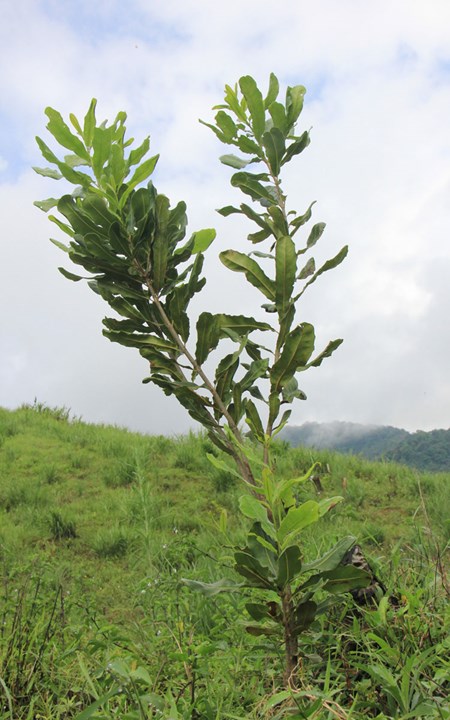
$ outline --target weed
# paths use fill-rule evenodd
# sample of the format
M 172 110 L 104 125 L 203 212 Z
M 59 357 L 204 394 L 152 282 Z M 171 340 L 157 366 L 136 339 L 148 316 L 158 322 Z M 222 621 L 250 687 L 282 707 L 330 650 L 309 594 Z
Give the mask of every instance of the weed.
M 120 558 L 126 555 L 130 547 L 130 538 L 120 527 L 113 527 L 108 529 L 103 530 L 98 533 L 93 542 L 93 549 L 98 557 L 108 559 L 113 558 Z
M 65 539 L 72 539 L 77 537 L 76 525 L 75 522 L 58 511 L 51 511 L 48 523 L 52 539 L 57 541 Z

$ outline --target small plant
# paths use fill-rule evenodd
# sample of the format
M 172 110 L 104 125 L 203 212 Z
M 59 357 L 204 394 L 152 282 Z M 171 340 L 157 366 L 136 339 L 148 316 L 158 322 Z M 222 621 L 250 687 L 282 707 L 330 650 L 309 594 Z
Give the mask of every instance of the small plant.
M 96 554 L 102 558 L 120 558 L 126 555 L 130 546 L 130 539 L 120 527 L 113 527 L 99 532 L 96 537 L 93 543 L 93 548 Z
M 77 537 L 76 525 L 73 520 L 64 516 L 60 511 L 51 511 L 48 522 L 52 539 L 59 541 L 65 539 L 73 539 Z
M 158 154 L 144 160 L 151 146 L 147 137 L 138 148 L 130 149 L 131 140 L 125 140 L 126 113 L 120 112 L 111 124 L 97 122 L 94 98 L 82 123 L 71 113 L 69 126 L 54 108 L 46 108 L 47 128 L 56 142 L 71 153 L 60 159 L 39 136 L 36 141 L 50 168 L 35 168 L 39 174 L 76 185 L 73 193 L 35 203 L 46 212 L 56 207 L 59 215 L 49 217 L 69 238 L 69 246 L 52 241 L 88 274 L 88 283 L 114 310 L 114 317 L 104 318 L 104 336 L 122 345 L 137 348 L 148 363 L 149 375 L 143 382 L 154 382 L 168 395 L 174 395 L 194 420 L 201 424 L 216 447 L 233 458 L 238 474 L 253 494 L 241 503 L 242 514 L 254 521 L 244 550 L 235 550 L 235 569 L 250 582 L 257 567 L 256 587 L 277 594 L 279 602 L 272 619 L 267 604 L 253 613 L 282 626 L 285 645 L 285 683 L 293 683 L 298 660 L 298 634 L 310 625 L 319 607 L 311 597 L 320 589 L 358 587 L 364 578 L 348 568 L 338 570 L 340 546 L 308 569 L 319 571 L 306 579 L 299 534 L 335 504 L 336 500 L 299 504 L 293 494 L 296 480 L 276 486 L 271 458 L 273 439 L 287 423 L 294 400 L 307 398 L 298 383 L 298 374 L 319 365 L 339 347 L 343 340 L 334 339 L 315 355 L 316 334 L 313 324 L 298 317 L 298 303 L 312 283 L 346 259 L 347 245 L 319 267 L 311 253 L 324 232 L 325 222 L 316 223 L 302 238 L 304 227 L 312 217 L 313 203 L 299 212 L 289 208 L 281 177 L 286 165 L 303 152 L 310 143 L 309 131 L 296 132 L 306 90 L 302 85 L 288 87 L 282 101 L 278 79 L 271 73 L 267 92 L 264 96 L 253 78 L 245 75 L 234 88 L 226 85 L 223 103 L 217 106 L 214 124 L 204 122 L 222 143 L 237 150 L 240 155 L 226 154 L 219 159 L 234 170 L 230 184 L 244 195 L 244 203 L 219 209 L 221 216 L 242 215 L 253 223 L 248 252 L 228 248 L 220 253 L 220 260 L 227 270 L 241 274 L 263 303 L 258 317 L 201 311 L 194 332 L 187 312 L 190 302 L 206 283 L 202 274 L 205 254 L 215 239 L 215 229 L 196 230 L 186 241 L 187 217 L 184 201 L 171 208 L 169 199 L 149 181 L 158 160 Z M 245 440 L 244 422 L 264 468 L 258 477 Z M 191 452 L 188 447 L 178 461 L 193 470 Z M 78 282 L 84 276 L 59 268 L 66 278 Z M 227 350 L 221 357 L 219 347 L 225 339 Z M 210 370 L 217 349 L 220 358 Z

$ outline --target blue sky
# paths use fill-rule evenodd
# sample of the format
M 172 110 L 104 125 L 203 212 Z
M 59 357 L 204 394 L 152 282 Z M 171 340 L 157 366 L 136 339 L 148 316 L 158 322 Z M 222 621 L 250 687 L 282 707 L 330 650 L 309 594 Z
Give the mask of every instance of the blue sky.
M 71 1 L 1 0 L 0 53 L 4 72 L 0 74 L 0 241 L 2 245 L 0 296 L 0 404 L 11 408 L 34 399 L 68 407 L 87 420 L 115 423 L 151 432 L 179 433 L 191 425 L 185 413 L 155 388 L 140 385 L 146 366 L 133 351 L 111 345 L 101 336 L 101 320 L 106 310 L 88 288 L 66 282 L 55 269 L 64 259 L 47 240 L 56 230 L 33 205 L 33 200 L 57 193 L 59 187 L 33 173 L 30 166 L 42 164 L 33 136 L 45 136 L 45 106 L 83 116 L 93 95 L 98 98 L 98 116 L 111 118 L 120 109 L 128 111 L 130 133 L 139 139 L 150 133 L 153 153 L 162 153 L 154 181 L 174 202 L 185 198 L 192 229 L 213 226 L 218 229 L 217 250 L 242 244 L 249 229 L 238 218 L 222 219 L 214 210 L 236 199 L 227 170 L 216 159 L 224 150 L 197 118 L 211 119 L 211 107 L 221 101 L 223 86 L 248 73 L 264 86 L 273 70 L 283 84 L 304 84 L 308 90 L 300 128 L 313 128 L 311 145 L 284 177 L 291 207 L 300 208 L 317 199 L 315 220 L 328 222 L 320 253 L 329 258 L 344 244 L 350 244 L 349 260 L 315 287 L 303 307 L 304 319 L 314 322 L 323 345 L 332 337 L 344 337 L 344 345 L 329 362 L 302 380 L 309 400 L 296 406 L 292 422 L 341 420 L 396 425 L 411 430 L 450 426 L 449 333 L 450 273 L 450 135 L 448 127 L 450 100 L 450 6 L 446 0 L 380 0 L 376 4 L 354 0 L 282 1 L 278 3 L 230 0 L 222 5 L 200 0 Z M 234 312 L 258 306 L 238 278 L 224 278 L 216 256 L 210 257 L 205 301 L 209 308 Z

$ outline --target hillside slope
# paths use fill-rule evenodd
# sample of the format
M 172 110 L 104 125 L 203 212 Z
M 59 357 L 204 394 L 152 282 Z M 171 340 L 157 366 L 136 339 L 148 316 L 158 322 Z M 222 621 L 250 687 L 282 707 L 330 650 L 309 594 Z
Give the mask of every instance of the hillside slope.
M 360 455 L 370 459 L 383 459 L 403 463 L 420 470 L 433 471 L 450 471 L 450 430 L 434 430 L 429 432 L 419 431 L 411 433 L 405 430 L 389 426 L 364 425 L 346 422 L 318 423 L 309 422 L 299 426 L 293 426 L 285 429 L 282 436 L 295 447 L 301 446 L 335 450 L 339 452 Z

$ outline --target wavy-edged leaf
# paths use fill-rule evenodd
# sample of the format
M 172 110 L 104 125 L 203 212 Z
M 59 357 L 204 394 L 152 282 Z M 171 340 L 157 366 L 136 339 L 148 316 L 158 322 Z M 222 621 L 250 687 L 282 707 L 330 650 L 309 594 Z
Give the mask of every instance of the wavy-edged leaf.
M 34 166 L 31 168 L 38 174 L 42 176 L 47 177 L 58 180 L 62 178 L 62 174 L 58 171 L 54 169 L 50 168 L 41 168 Z
M 279 238 L 276 243 L 275 257 L 276 277 L 276 295 L 275 302 L 280 316 L 284 316 L 287 309 L 292 300 L 292 294 L 294 286 L 296 274 L 296 261 L 297 259 L 295 245 L 291 237 L 286 235 Z
M 260 140 L 265 128 L 265 114 L 264 101 L 261 93 L 254 79 L 250 76 L 242 76 L 239 81 L 239 85 L 242 93 L 245 98 L 251 118 L 252 128 L 255 136 L 257 140 Z
M 304 97 L 306 93 L 306 89 L 304 86 L 299 85 L 291 87 L 288 87 L 286 93 L 286 109 L 288 126 L 292 128 L 295 124 L 303 108 Z
M 268 187 L 263 185 L 255 176 L 247 172 L 238 172 L 233 175 L 230 181 L 233 187 L 237 187 L 244 193 L 250 196 L 253 200 L 258 201 L 264 200 L 271 204 L 275 204 L 276 200 Z
M 279 359 L 273 366 L 270 374 L 272 385 L 277 391 L 283 387 L 295 374 L 299 370 L 304 370 L 314 349 L 315 337 L 314 327 L 308 323 L 303 323 L 292 330 L 288 335 Z
M 200 592 L 208 597 L 211 597 L 224 592 L 239 592 L 244 583 L 237 583 L 227 578 L 223 578 L 213 583 L 206 583 L 190 579 L 182 578 L 182 583 L 186 586 L 195 591 Z
M 202 312 L 199 317 L 197 323 L 197 334 L 196 357 L 197 362 L 201 365 L 203 364 L 212 350 L 216 348 L 220 338 L 220 327 L 216 316 L 208 312 Z
M 216 237 L 216 230 L 212 228 L 207 228 L 194 232 L 192 236 L 193 242 L 192 254 L 202 253 L 206 251 Z
M 253 259 L 242 253 L 232 250 L 228 250 L 220 253 L 220 258 L 223 264 L 231 270 L 238 272 L 243 272 L 250 283 L 258 289 L 270 300 L 275 301 L 275 285 L 274 281 L 268 278 L 260 266 Z
M 302 280 L 307 278 L 314 274 L 315 270 L 315 261 L 311 256 L 300 272 L 298 276 L 298 279 Z
M 278 96 L 279 90 L 279 83 L 278 79 L 272 71 L 270 74 L 269 86 L 268 91 L 266 97 L 264 101 L 264 105 L 266 109 L 275 101 Z
M 317 570 L 320 572 L 326 572 L 334 569 L 339 565 L 347 551 L 355 544 L 356 540 L 355 536 L 348 536 L 343 538 L 332 548 L 322 556 L 313 561 L 304 564 L 303 569 L 304 571 Z
M 312 600 L 306 600 L 299 603 L 295 609 L 294 615 L 295 621 L 295 634 L 297 635 L 306 630 L 313 622 L 316 616 L 318 605 Z
M 72 273 L 68 271 L 62 267 L 58 267 L 58 271 L 66 278 L 72 281 L 77 282 L 83 279 L 87 279 L 80 276 Z
M 34 205 L 40 209 L 45 212 L 47 212 L 54 207 L 56 207 L 59 201 L 59 199 L 51 198 L 50 198 L 40 201 L 34 201 Z
M 49 119 L 46 127 L 59 144 L 75 153 L 77 155 L 89 161 L 90 160 L 89 155 L 82 141 L 77 136 L 73 134 L 68 126 L 63 119 L 61 114 L 57 111 L 50 107 L 46 107 L 45 113 Z
M 147 153 L 150 148 L 150 139 L 148 135 L 143 141 L 139 147 L 131 150 L 126 162 L 129 169 L 132 165 L 137 165 Z
M 312 229 L 306 243 L 308 250 L 315 245 L 322 235 L 326 227 L 326 223 L 321 222 L 315 224 Z
M 299 533 L 306 527 L 319 520 L 319 504 L 315 501 L 309 500 L 297 507 L 291 507 L 279 526 L 277 533 L 280 546 L 284 549 L 294 543 Z
M 241 169 L 247 166 L 251 162 L 247 159 L 244 159 L 232 154 L 226 154 L 219 157 L 220 162 L 225 165 L 229 166 L 235 169 Z
M 228 113 L 222 110 L 220 110 L 215 117 L 216 125 L 220 130 L 222 134 L 222 141 L 227 144 L 232 144 L 237 134 L 237 127 L 235 123 Z
M 287 147 L 285 154 L 281 163 L 283 165 L 290 161 L 294 156 L 299 154 L 309 146 L 310 142 L 310 136 L 308 131 L 305 131 L 304 133 Z
M 263 525 L 267 522 L 268 518 L 267 514 L 267 510 L 260 501 L 254 495 L 244 495 L 239 498 L 239 509 L 244 516 L 250 519 L 258 521 Z
M 260 441 L 264 441 L 264 430 L 261 419 L 255 404 L 249 399 L 248 399 L 245 406 L 246 420 L 254 436 Z
M 280 555 L 278 562 L 278 569 L 277 584 L 280 589 L 284 589 L 286 585 L 290 584 L 293 579 L 302 572 L 302 557 L 300 549 L 298 545 L 294 545 L 286 548 Z
M 264 133 L 262 137 L 262 142 L 265 148 L 268 161 L 273 175 L 278 176 L 285 151 L 285 141 L 284 136 L 280 129 L 276 127 L 272 127 L 269 131 Z
M 92 147 L 94 132 L 96 125 L 96 120 L 95 113 L 97 101 L 94 97 L 91 101 L 89 108 L 84 119 L 83 128 L 83 135 L 84 141 L 87 147 L 90 148 Z

